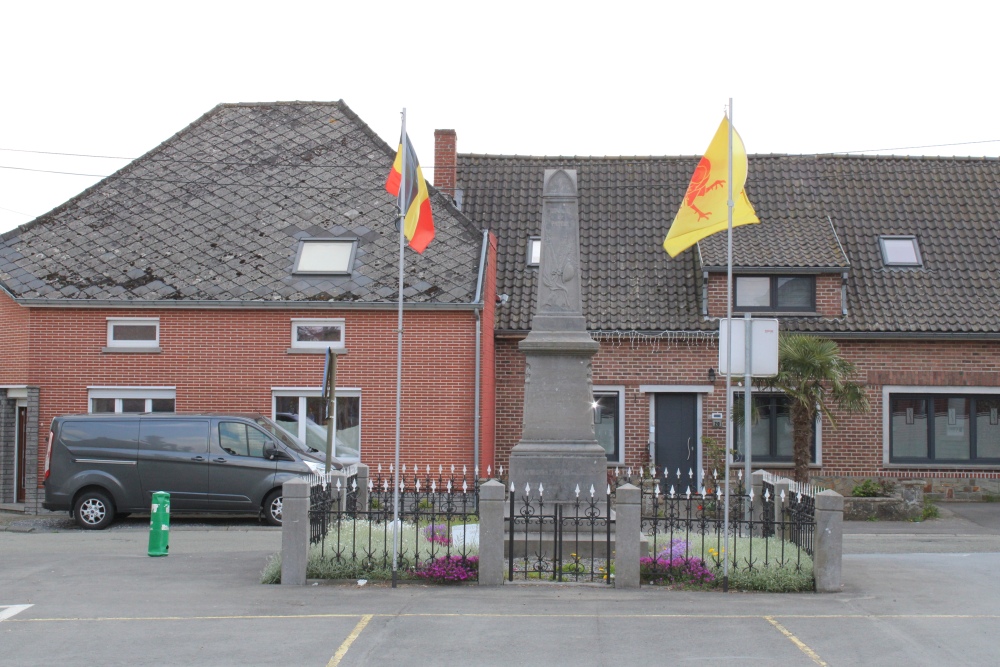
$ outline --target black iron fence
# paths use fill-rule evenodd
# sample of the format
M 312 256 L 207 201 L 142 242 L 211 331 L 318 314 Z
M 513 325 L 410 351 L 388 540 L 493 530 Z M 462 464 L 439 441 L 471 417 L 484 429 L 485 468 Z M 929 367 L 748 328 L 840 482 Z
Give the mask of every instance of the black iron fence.
M 320 559 L 332 570 L 350 574 L 387 573 L 393 570 L 393 541 L 397 544 L 395 565 L 398 572 L 419 576 L 433 570 L 444 580 L 475 579 L 478 550 L 478 482 L 466 470 L 457 475 L 447 474 L 442 467 L 436 474 L 427 469 L 422 475 L 417 469 L 401 472 L 397 494 L 392 469 L 384 474 L 380 468 L 369 478 L 343 478 L 335 474 L 315 479 L 311 489 L 310 518 L 310 540 Z M 398 498 L 398 515 L 394 508 Z
M 758 491 L 748 488 L 740 470 L 731 480 L 727 496 L 724 481 L 716 474 L 709 478 L 703 473 L 699 484 L 694 472 L 672 472 L 650 468 L 620 472 L 613 476 L 613 484 L 631 483 L 641 488 L 641 524 L 649 555 L 641 559 L 642 581 L 656 583 L 711 582 L 729 573 L 784 569 L 796 572 L 810 571 L 815 531 L 815 503 L 813 497 L 799 492 L 775 496 L 774 478 L 769 478 Z
M 588 495 L 581 499 L 579 489 L 574 500 L 566 502 L 545 501 L 544 488 L 540 483 L 534 490 L 527 488 L 520 494 L 511 488 L 508 493 L 507 544 L 508 580 L 539 580 L 613 583 L 613 492 L 601 499 L 592 488 Z

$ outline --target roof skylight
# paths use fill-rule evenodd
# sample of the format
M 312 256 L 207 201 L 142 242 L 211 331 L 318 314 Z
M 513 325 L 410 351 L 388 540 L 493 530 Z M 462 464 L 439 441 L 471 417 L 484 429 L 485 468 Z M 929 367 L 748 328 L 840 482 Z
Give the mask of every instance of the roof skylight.
M 884 264 L 888 266 L 921 266 L 922 262 L 918 242 L 915 236 L 881 236 L 879 240 Z
M 341 274 L 350 273 L 353 263 L 357 241 L 353 239 L 343 240 L 314 239 L 301 241 L 296 259 L 294 272 L 301 274 Z

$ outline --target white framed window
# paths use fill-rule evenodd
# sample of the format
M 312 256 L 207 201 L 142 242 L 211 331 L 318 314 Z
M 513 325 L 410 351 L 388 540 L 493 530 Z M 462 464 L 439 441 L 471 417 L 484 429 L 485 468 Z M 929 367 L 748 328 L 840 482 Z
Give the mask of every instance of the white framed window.
M 593 386 L 593 410 L 595 435 L 599 444 L 604 448 L 609 463 L 624 464 L 624 400 L 625 390 L 623 386 Z
M 160 332 L 159 318 L 109 318 L 107 320 L 107 348 L 117 350 L 129 349 L 136 350 L 159 350 Z
M 325 409 L 321 388 L 272 388 L 272 416 L 277 424 L 312 448 L 325 453 L 327 434 L 327 429 L 324 417 Z M 333 455 L 345 463 L 359 462 L 361 449 L 361 390 L 356 388 L 337 388 L 335 399 L 335 438 Z
M 133 413 L 156 412 L 175 412 L 176 389 L 172 387 L 88 387 L 88 413 Z
M 1000 388 L 974 386 L 897 386 L 883 385 L 883 464 L 892 467 L 929 467 L 1000 466 Z
M 302 319 L 292 318 L 291 323 L 291 348 L 325 349 L 329 348 L 344 349 L 345 319 Z
M 309 239 L 300 242 L 295 263 L 294 274 L 349 274 L 352 268 L 357 244 L 357 239 Z
M 540 264 L 541 250 L 541 237 L 529 237 L 527 260 L 528 266 L 537 266 Z
M 751 462 L 778 467 L 792 466 L 794 461 L 793 453 L 794 447 L 789 398 L 784 393 L 752 389 L 753 409 L 751 420 Z M 822 465 L 822 419 L 820 413 L 817 409 L 810 447 L 810 465 Z M 745 427 L 740 423 L 733 426 L 734 449 L 737 452 L 732 459 L 734 463 L 745 461 Z M 744 393 L 742 387 L 732 387 L 730 391 L 732 396 L 732 405 L 741 406 Z M 742 407 L 735 408 L 740 414 L 740 422 L 742 422 Z

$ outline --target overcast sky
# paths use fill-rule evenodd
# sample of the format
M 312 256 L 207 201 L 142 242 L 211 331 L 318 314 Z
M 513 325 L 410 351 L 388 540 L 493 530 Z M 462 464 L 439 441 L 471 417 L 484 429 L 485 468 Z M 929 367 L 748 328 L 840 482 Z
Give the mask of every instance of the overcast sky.
M 6 167 L 108 175 L 128 161 L 39 154 L 8 149 L 137 158 L 221 102 L 326 101 L 342 99 L 391 145 L 399 138 L 400 109 L 407 107 L 409 135 L 431 181 L 434 128 L 456 129 L 459 152 L 547 155 L 698 155 L 705 150 L 732 96 L 735 123 L 750 153 L 807 154 L 837 152 L 993 156 L 1000 154 L 996 57 L 998 6 L 990 2 L 772 1 L 547 2 L 458 2 L 366 0 L 283 1 L 151 0 L 6 3 L 0 11 L 3 101 L 0 141 L 0 233 L 55 208 L 100 179 L 10 169 Z

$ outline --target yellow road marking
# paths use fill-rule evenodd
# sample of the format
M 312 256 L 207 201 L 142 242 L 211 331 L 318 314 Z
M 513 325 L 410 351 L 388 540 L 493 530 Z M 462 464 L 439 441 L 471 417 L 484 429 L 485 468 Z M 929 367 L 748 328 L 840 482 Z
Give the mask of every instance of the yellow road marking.
M 326 667 L 337 667 L 351 645 L 357 638 L 369 622 L 370 622 L 374 615 L 370 614 L 362 617 L 350 634 L 340 646 L 334 655 L 328 663 Z
M 624 614 L 602 613 L 598 614 L 518 613 L 374 613 L 371 617 L 399 618 L 403 617 L 506 618 L 550 618 L 653 619 L 771 619 L 775 618 L 794 619 L 1000 619 L 1000 614 L 773 614 L 769 615 L 753 614 L 648 614 L 644 613 Z M 24 618 L 18 617 L 7 619 L 7 623 L 74 622 L 180 621 L 231 620 L 311 619 L 356 618 L 359 613 L 324 613 L 318 614 L 263 615 L 169 616 L 129 617 L 70 617 Z
M 783 626 L 779 623 L 771 616 L 763 617 L 773 626 L 786 637 L 819 666 L 828 667 L 827 663 L 822 660 L 815 652 Z

